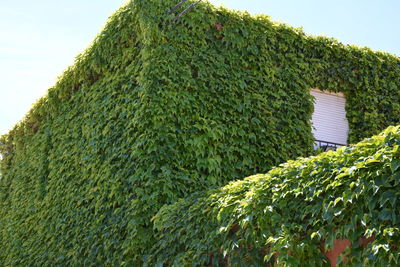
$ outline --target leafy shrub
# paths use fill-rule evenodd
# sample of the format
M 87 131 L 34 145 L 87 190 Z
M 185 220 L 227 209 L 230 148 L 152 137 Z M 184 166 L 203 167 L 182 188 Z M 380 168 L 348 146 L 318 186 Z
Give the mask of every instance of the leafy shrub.
M 306 266 L 327 265 L 327 261 L 321 252 L 321 246 L 326 250 L 332 248 L 334 240 L 348 238 L 353 244 L 346 252 L 347 264 L 354 266 L 397 266 L 400 254 L 398 246 L 400 239 L 400 211 L 397 207 L 400 196 L 400 126 L 389 128 L 379 135 L 365 140 L 356 145 L 341 148 L 335 152 L 330 151 L 311 158 L 303 158 L 285 163 L 265 174 L 254 175 L 243 180 L 232 182 L 221 188 L 193 195 L 162 208 L 154 218 L 158 241 L 154 247 L 151 263 L 167 263 L 173 266 L 203 266 L 207 264 L 236 266 L 263 265 L 267 261 L 294 266 L 302 265 Z M 375 238 L 364 250 L 360 237 Z

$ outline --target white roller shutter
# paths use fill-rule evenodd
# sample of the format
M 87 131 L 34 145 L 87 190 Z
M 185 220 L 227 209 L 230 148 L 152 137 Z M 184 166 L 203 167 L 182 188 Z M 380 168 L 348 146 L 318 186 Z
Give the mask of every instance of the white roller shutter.
M 347 145 L 348 132 L 349 128 L 347 118 L 346 120 L 345 102 L 345 98 L 343 94 L 327 93 L 316 89 L 312 89 L 311 93 L 315 98 L 314 111 L 312 118 L 313 129 L 312 131 L 316 140 Z

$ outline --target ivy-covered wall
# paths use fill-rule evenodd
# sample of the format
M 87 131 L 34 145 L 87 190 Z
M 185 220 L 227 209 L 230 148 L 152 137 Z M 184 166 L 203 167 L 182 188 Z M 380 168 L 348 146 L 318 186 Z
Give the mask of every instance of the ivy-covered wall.
M 220 188 L 192 195 L 162 208 L 154 218 L 154 224 L 157 230 L 157 243 L 153 246 L 149 266 L 161 265 L 166 266 L 332 266 L 323 253 L 334 249 L 335 240 L 346 239 L 351 244 L 341 256 L 342 266 L 398 266 L 400 258 L 399 244 L 400 240 L 400 211 L 397 206 L 400 196 L 400 128 L 390 127 L 380 134 L 367 139 L 353 146 L 320 154 L 318 156 L 289 161 L 265 174 L 254 175 L 243 180 L 232 182 Z
M 299 30 L 275 23 L 265 16 L 253 17 L 246 13 L 235 12 L 201 3 L 174 24 L 169 9 L 178 3 L 172 0 L 132 0 L 115 13 L 93 43 L 60 78 L 57 82 L 16 127 L 1 139 L 0 222 L 0 261 L 8 265 L 98 265 L 140 265 L 148 256 L 149 248 L 155 241 L 151 219 L 161 207 L 193 192 L 220 185 L 252 174 L 265 172 L 284 161 L 311 153 L 313 140 L 310 121 L 313 108 L 310 88 L 344 92 L 347 99 L 347 113 L 350 125 L 350 142 L 355 142 L 399 121 L 400 60 L 396 56 L 343 45 L 331 39 L 307 36 Z

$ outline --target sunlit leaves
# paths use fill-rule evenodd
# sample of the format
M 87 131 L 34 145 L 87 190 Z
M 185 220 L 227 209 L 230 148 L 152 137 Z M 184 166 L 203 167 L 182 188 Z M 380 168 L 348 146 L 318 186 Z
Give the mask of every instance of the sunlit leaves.
M 165 206 L 155 218 L 159 232 L 157 245 L 152 249 L 163 247 L 164 251 L 158 249 L 152 257 L 168 261 L 184 257 L 187 264 L 197 266 L 205 263 L 211 259 L 202 257 L 211 253 L 214 257 L 218 257 L 233 265 L 243 263 L 243 256 L 255 263 L 264 264 L 269 261 L 278 264 L 301 265 L 306 262 L 309 267 L 309 259 L 314 259 L 317 267 L 328 263 L 321 250 L 321 243 L 326 250 L 332 249 L 336 239 L 348 239 L 352 244 L 346 251 L 346 262 L 361 266 L 367 262 L 369 266 L 382 266 L 397 262 L 399 255 L 397 248 L 399 240 L 400 213 L 396 207 L 397 203 L 399 186 L 397 181 L 398 169 L 393 172 L 392 162 L 398 156 L 394 145 L 400 138 L 400 127 L 391 127 L 379 135 L 368 139 L 356 145 L 334 152 L 324 153 L 316 157 L 287 162 L 265 174 L 250 177 L 242 181 L 233 182 L 216 190 L 184 199 L 170 206 Z M 189 258 L 185 257 L 185 249 L 198 251 Z M 223 256 L 218 253 L 219 248 L 224 248 Z M 214 216 L 224 211 L 225 216 Z M 201 212 L 207 207 L 207 213 Z
M 0 190 L 0 262 L 7 266 L 93 265 L 138 266 L 157 257 L 153 263 L 180 266 L 205 263 L 213 265 L 265 265 L 264 258 L 273 262 L 277 252 L 281 252 L 280 263 L 294 264 L 295 260 L 317 265 L 327 261 L 317 252 L 321 238 L 330 243 L 339 235 L 359 237 L 358 226 L 370 235 L 379 237 L 382 232 L 386 238 L 367 256 L 372 258 L 381 253 L 398 234 L 397 228 L 398 214 L 390 213 L 398 203 L 396 189 L 400 181 L 399 144 L 396 131 L 365 141 L 361 148 L 351 147 L 315 159 L 291 161 L 265 175 L 257 175 L 216 190 L 199 199 L 200 194 L 177 202 L 175 206 L 160 208 L 194 192 L 214 188 L 256 173 L 263 173 L 287 160 L 312 153 L 313 139 L 310 122 L 313 106 L 309 90 L 313 88 L 345 93 L 347 117 L 350 123 L 349 142 L 358 141 L 400 121 L 399 59 L 391 55 L 343 45 L 332 39 L 306 36 L 301 30 L 273 22 L 266 16 L 251 17 L 247 12 L 235 12 L 202 3 L 174 23 L 168 12 L 177 0 L 132 0 L 114 14 L 94 41 L 59 78 L 57 82 L 10 133 L 0 138 L 1 167 Z M 390 261 L 397 262 L 398 255 L 390 253 Z M 274 248 L 266 247 L 270 237 Z M 347 226 L 336 227 L 341 221 Z

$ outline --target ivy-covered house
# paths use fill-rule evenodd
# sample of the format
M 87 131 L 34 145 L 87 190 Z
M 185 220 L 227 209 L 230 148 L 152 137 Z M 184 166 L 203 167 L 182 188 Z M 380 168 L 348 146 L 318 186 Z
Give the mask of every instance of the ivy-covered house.
M 388 126 L 398 124 L 400 119 L 400 58 L 389 54 L 342 44 L 330 38 L 306 36 L 301 30 L 273 22 L 266 16 L 251 16 L 247 13 L 231 11 L 202 2 L 181 17 L 174 19 L 184 7 L 171 12 L 178 2 L 174 0 L 131 0 L 114 14 L 89 48 L 77 57 L 75 64 L 67 69 L 57 82 L 13 130 L 1 137 L 0 224 L 0 262 L 7 266 L 18 265 L 114 265 L 141 266 L 147 260 L 156 238 L 152 218 L 164 204 L 169 204 L 192 193 L 223 185 L 230 181 L 267 171 L 285 161 L 313 154 L 316 138 L 324 146 L 354 143 L 379 132 Z M 328 109 L 330 103 L 335 103 L 332 109 Z

